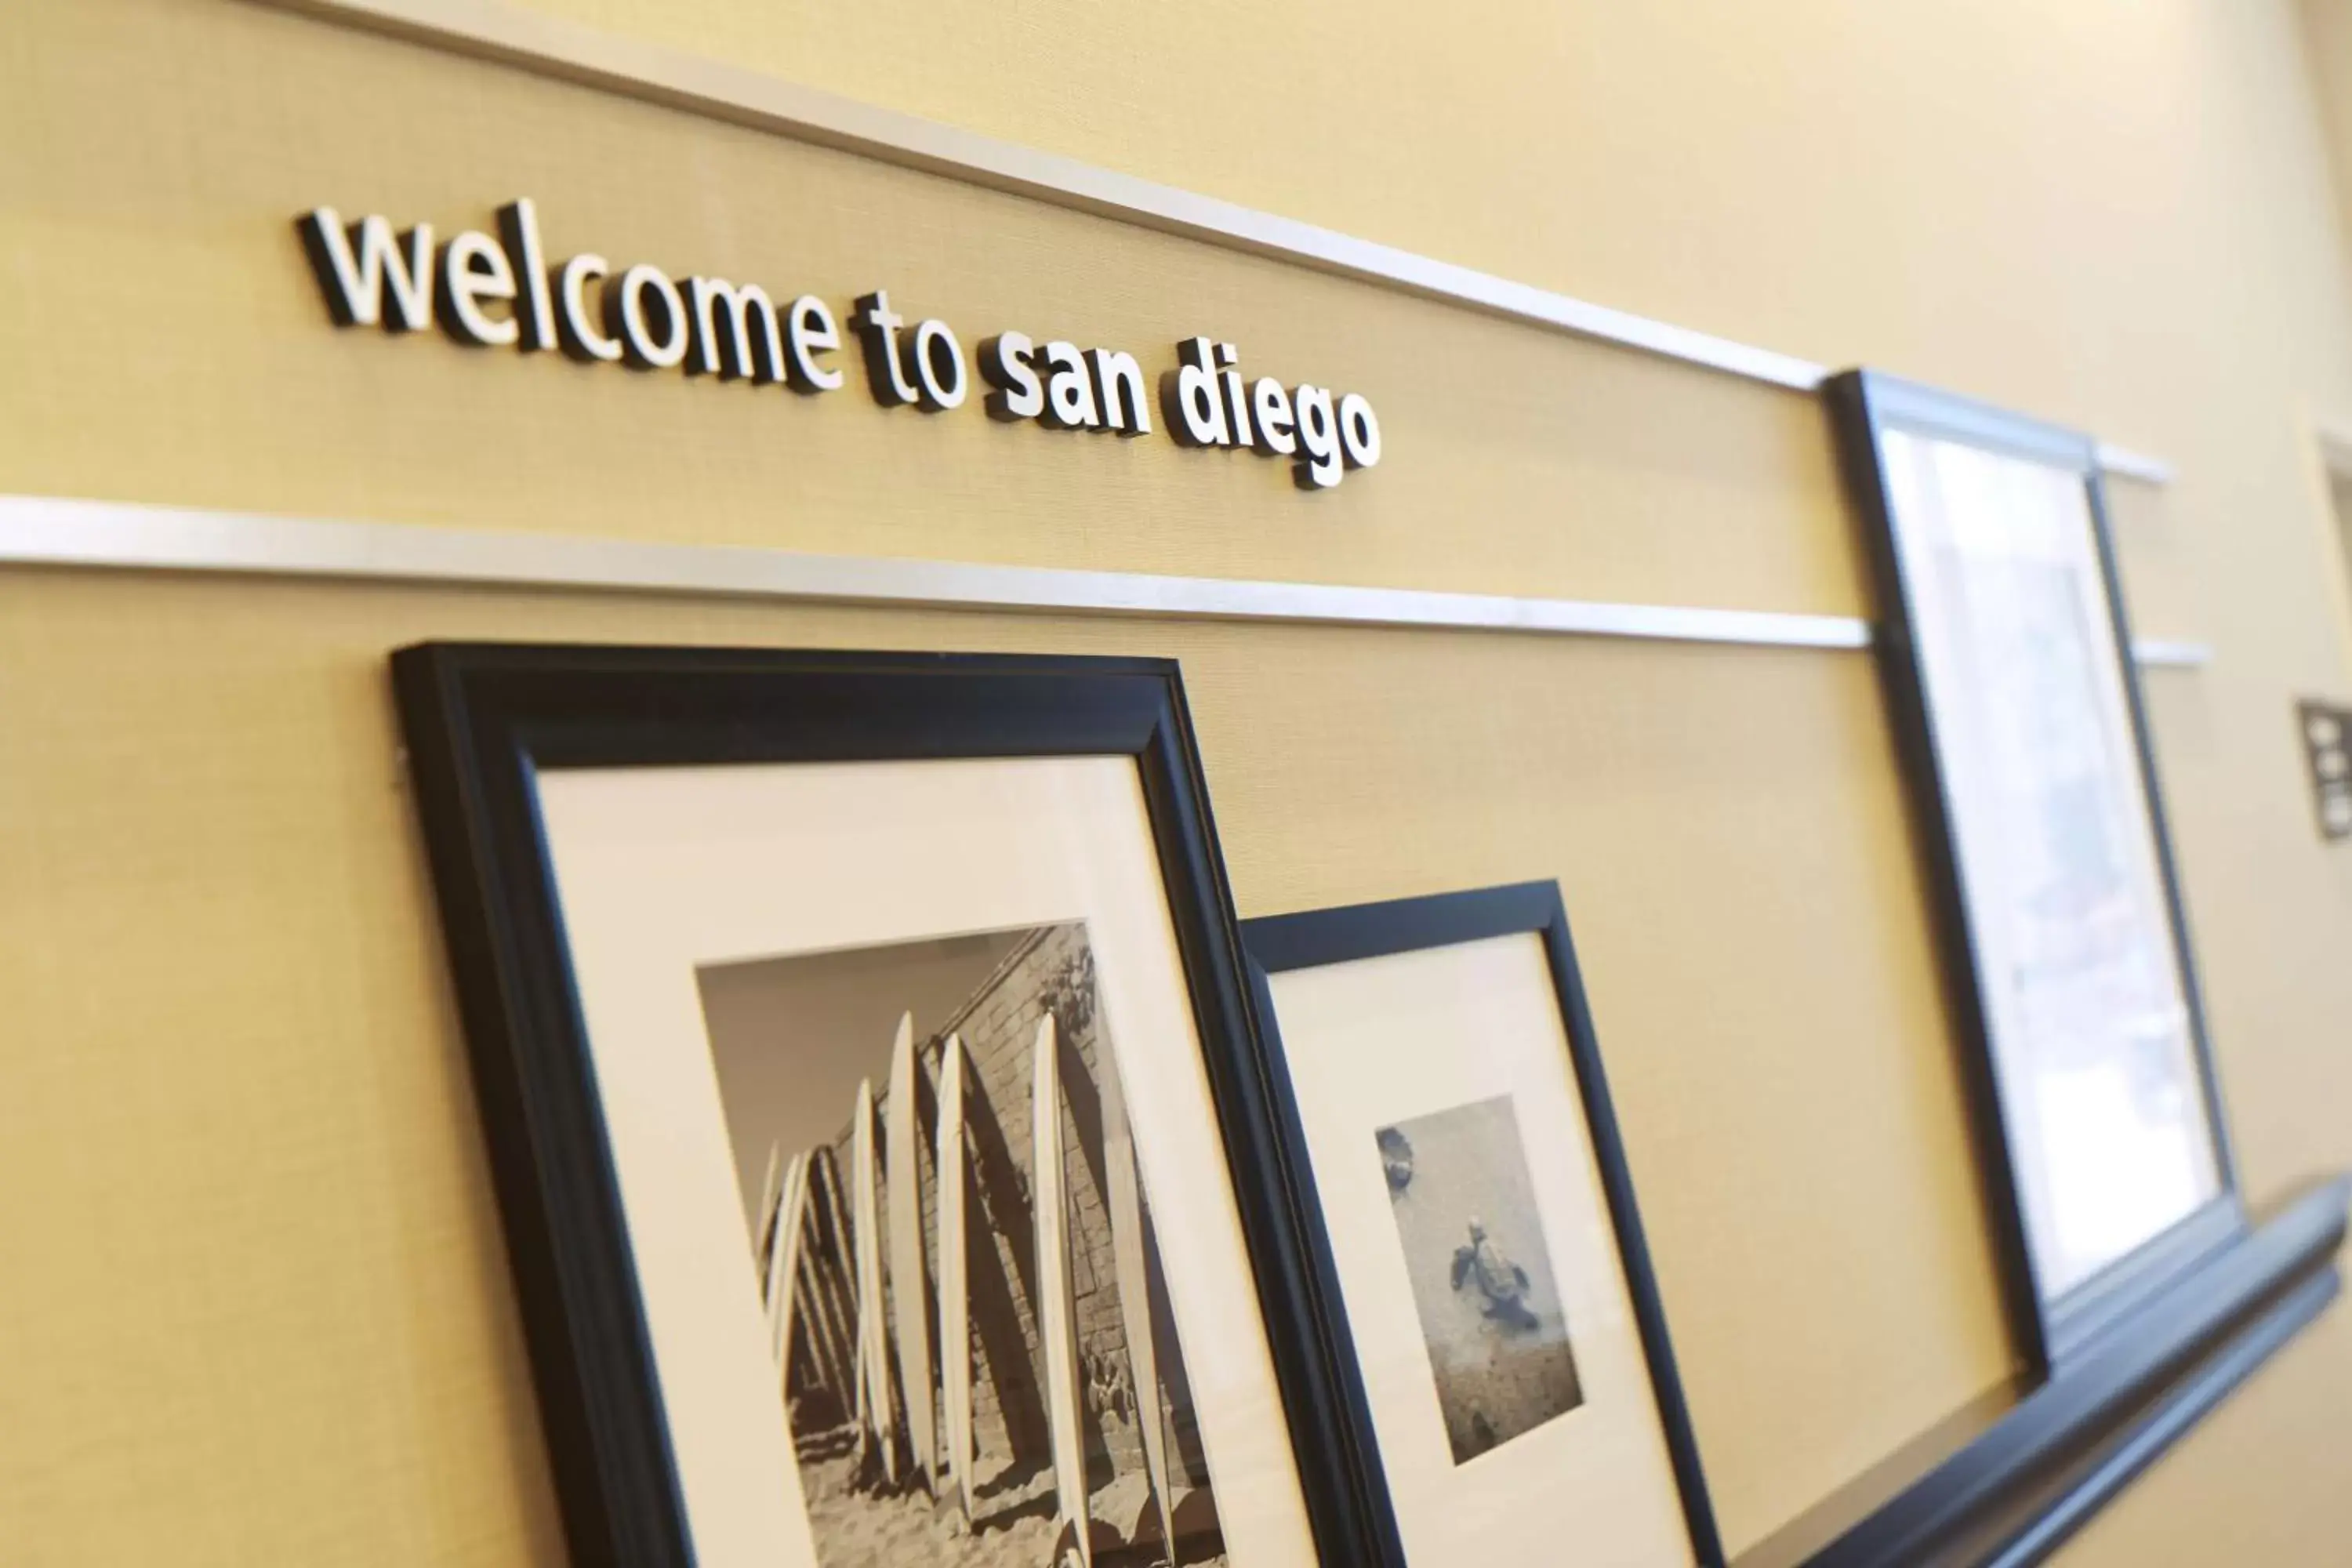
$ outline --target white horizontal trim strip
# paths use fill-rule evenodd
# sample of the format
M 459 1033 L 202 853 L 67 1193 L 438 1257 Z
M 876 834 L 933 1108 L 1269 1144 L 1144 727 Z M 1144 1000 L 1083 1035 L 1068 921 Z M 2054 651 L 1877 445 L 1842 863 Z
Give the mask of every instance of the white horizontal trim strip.
M 1803 392 L 1815 391 L 1830 372 L 1819 363 L 1609 308 L 1408 251 L 856 101 L 719 61 L 583 26 L 505 0 L 257 0 L 261 4 L 338 21 L 644 100 L 1226 247 L 1279 259 Z M 2102 443 L 2099 461 L 2111 473 L 2160 485 L 2172 476 L 2168 464 Z
M 2177 471 L 2169 462 L 2101 440 L 2096 445 L 2096 459 L 2102 469 L 2111 476 L 2131 479 L 2153 485 L 2164 485 L 2171 482 Z
M 724 546 L 658 544 L 563 535 L 289 518 L 71 499 L 0 496 L 0 563 L 699 595 L 840 603 L 1473 629 L 1784 647 L 1856 649 L 1869 645 L 1869 626 L 1861 618 L 1275 582 L 1261 582 L 824 554 Z
M 305 519 L 55 497 L 0 496 L 0 564 L 605 591 L 991 610 L 1444 628 L 1787 647 L 1860 649 L 1871 644 L 1870 624 L 1857 617 L 1599 602 L 1281 582 L 1249 581 L 807 553 L 742 547 L 662 544 L 565 535 Z M 2134 650 L 2142 664 L 2195 668 L 2210 661 L 2210 649 L 2200 643 L 2141 639 Z
M 2133 645 L 2134 657 L 2140 665 L 2147 668 L 2200 668 L 2213 663 L 2214 653 L 2210 645 L 2200 641 L 2142 637 L 2135 639 Z

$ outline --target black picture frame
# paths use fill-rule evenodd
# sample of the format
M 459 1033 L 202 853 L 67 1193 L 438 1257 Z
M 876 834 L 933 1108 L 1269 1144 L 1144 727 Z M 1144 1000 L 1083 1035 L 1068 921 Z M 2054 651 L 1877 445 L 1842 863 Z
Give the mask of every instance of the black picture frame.
M 1824 386 L 1847 488 L 1864 522 L 1879 607 L 1875 640 L 1882 679 L 1929 879 L 1948 1000 L 1966 1045 L 1963 1064 L 1982 1184 L 1993 1223 L 2009 1318 L 2029 1379 L 2053 1373 L 2090 1351 L 2099 1338 L 2197 1265 L 2245 1237 L 2248 1226 L 2228 1122 L 2217 1076 L 2119 575 L 2096 442 L 2077 432 L 1878 372 L 1854 369 L 1832 377 Z M 2070 476 L 2083 487 L 2107 617 L 2099 634 L 2111 637 L 2163 901 L 2219 1191 L 2197 1209 L 2068 1289 L 2052 1294 L 2040 1287 L 2017 1175 L 2012 1131 L 2001 1096 L 1984 997 L 1985 982 L 1966 897 L 1966 876 L 1949 782 L 1897 533 L 1901 526 L 1882 460 L 1882 437 L 1893 429 L 1943 439 L 2035 463 Z
M 1354 1371 L 1297 1142 L 1259 1040 L 1235 921 L 1179 668 L 1171 659 L 446 643 L 412 646 L 393 656 L 393 678 L 572 1559 L 593 1568 L 688 1568 L 695 1561 L 613 1161 L 533 790 L 542 769 L 1038 756 L 1128 756 L 1138 769 L 1311 1528 L 1323 1562 L 1373 1564 L 1400 1562 Z
M 1249 920 L 1241 928 L 1265 1046 L 1287 1100 L 1291 1079 L 1268 983 L 1270 974 L 1522 934 L 1537 935 L 1542 943 L 1644 1358 L 1694 1560 L 1702 1568 L 1721 1568 L 1726 1560 L 1638 1207 L 1632 1173 L 1609 1092 L 1596 1031 L 1584 991 L 1564 900 L 1557 883 L 1546 879 Z M 1295 1125 L 1296 1103 L 1286 1109 Z

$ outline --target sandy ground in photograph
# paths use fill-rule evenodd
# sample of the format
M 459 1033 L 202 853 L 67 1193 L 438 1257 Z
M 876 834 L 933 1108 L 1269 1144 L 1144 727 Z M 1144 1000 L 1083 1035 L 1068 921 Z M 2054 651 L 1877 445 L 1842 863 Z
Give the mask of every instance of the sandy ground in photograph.
M 856 1459 L 845 1457 L 802 1465 L 802 1475 L 810 1517 L 824 1568 L 1052 1568 L 1051 1554 L 1057 1535 L 1049 1476 L 1034 1476 L 1011 1494 L 998 1494 L 977 1531 L 968 1529 L 952 1502 L 936 1500 L 919 1489 L 887 1498 L 853 1489 Z M 1149 1507 L 1149 1490 L 1140 1476 L 1123 1476 L 1094 1493 L 1090 1505 L 1098 1520 L 1131 1520 Z M 1130 1550 L 1113 1546 L 1098 1526 L 1095 1560 L 1102 1568 L 1141 1568 L 1168 1561 L 1155 1542 Z M 1179 1554 L 1184 1568 L 1223 1568 L 1228 1560 L 1221 1550 L 1202 1557 L 1188 1552 Z

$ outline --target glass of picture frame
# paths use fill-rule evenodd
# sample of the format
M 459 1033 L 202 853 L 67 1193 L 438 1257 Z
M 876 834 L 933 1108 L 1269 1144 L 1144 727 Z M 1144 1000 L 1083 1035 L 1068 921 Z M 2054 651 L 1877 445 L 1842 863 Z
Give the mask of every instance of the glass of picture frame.
M 1570 1560 L 1718 1568 L 1724 1559 L 1559 889 L 1546 881 L 1253 920 L 1243 926 L 1269 1052 L 1278 1058 L 1305 1142 L 1385 1493 L 1406 1561 L 1423 1565 Z
M 2063 1363 L 2146 1294 L 2245 1229 L 2122 599 L 2095 444 L 2081 435 L 1872 372 L 1848 372 L 1828 388 L 1849 479 L 1870 535 L 1880 592 L 1882 658 L 1942 908 L 1952 992 L 1965 1033 L 1983 1043 L 1969 1055 L 1986 1171 L 2027 1352 L 2044 1367 Z
M 1361 1484 L 1350 1384 L 1291 1165 L 1296 1152 L 1265 1083 L 1226 886 L 1177 668 L 1166 660 L 426 644 L 394 656 L 394 676 L 568 1534 L 577 1562 L 641 1568 L 1194 1563 L 1249 1568 L 1391 1561 L 1392 1531 Z

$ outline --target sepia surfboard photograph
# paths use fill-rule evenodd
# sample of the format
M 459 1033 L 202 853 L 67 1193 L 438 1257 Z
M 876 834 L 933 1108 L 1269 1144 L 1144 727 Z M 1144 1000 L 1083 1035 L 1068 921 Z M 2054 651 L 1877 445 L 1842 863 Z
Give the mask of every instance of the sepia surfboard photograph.
M 1512 1100 L 1503 1095 L 1381 1127 L 1374 1135 L 1448 1439 L 1457 1467 L 1579 1408 L 1584 1397 Z
M 1224 1563 L 1225 1549 L 1108 1024 L 1097 1005 L 1095 956 L 1081 922 L 706 965 L 697 978 L 743 1201 L 744 1233 L 818 1556 L 824 1568 L 1097 1568 Z

